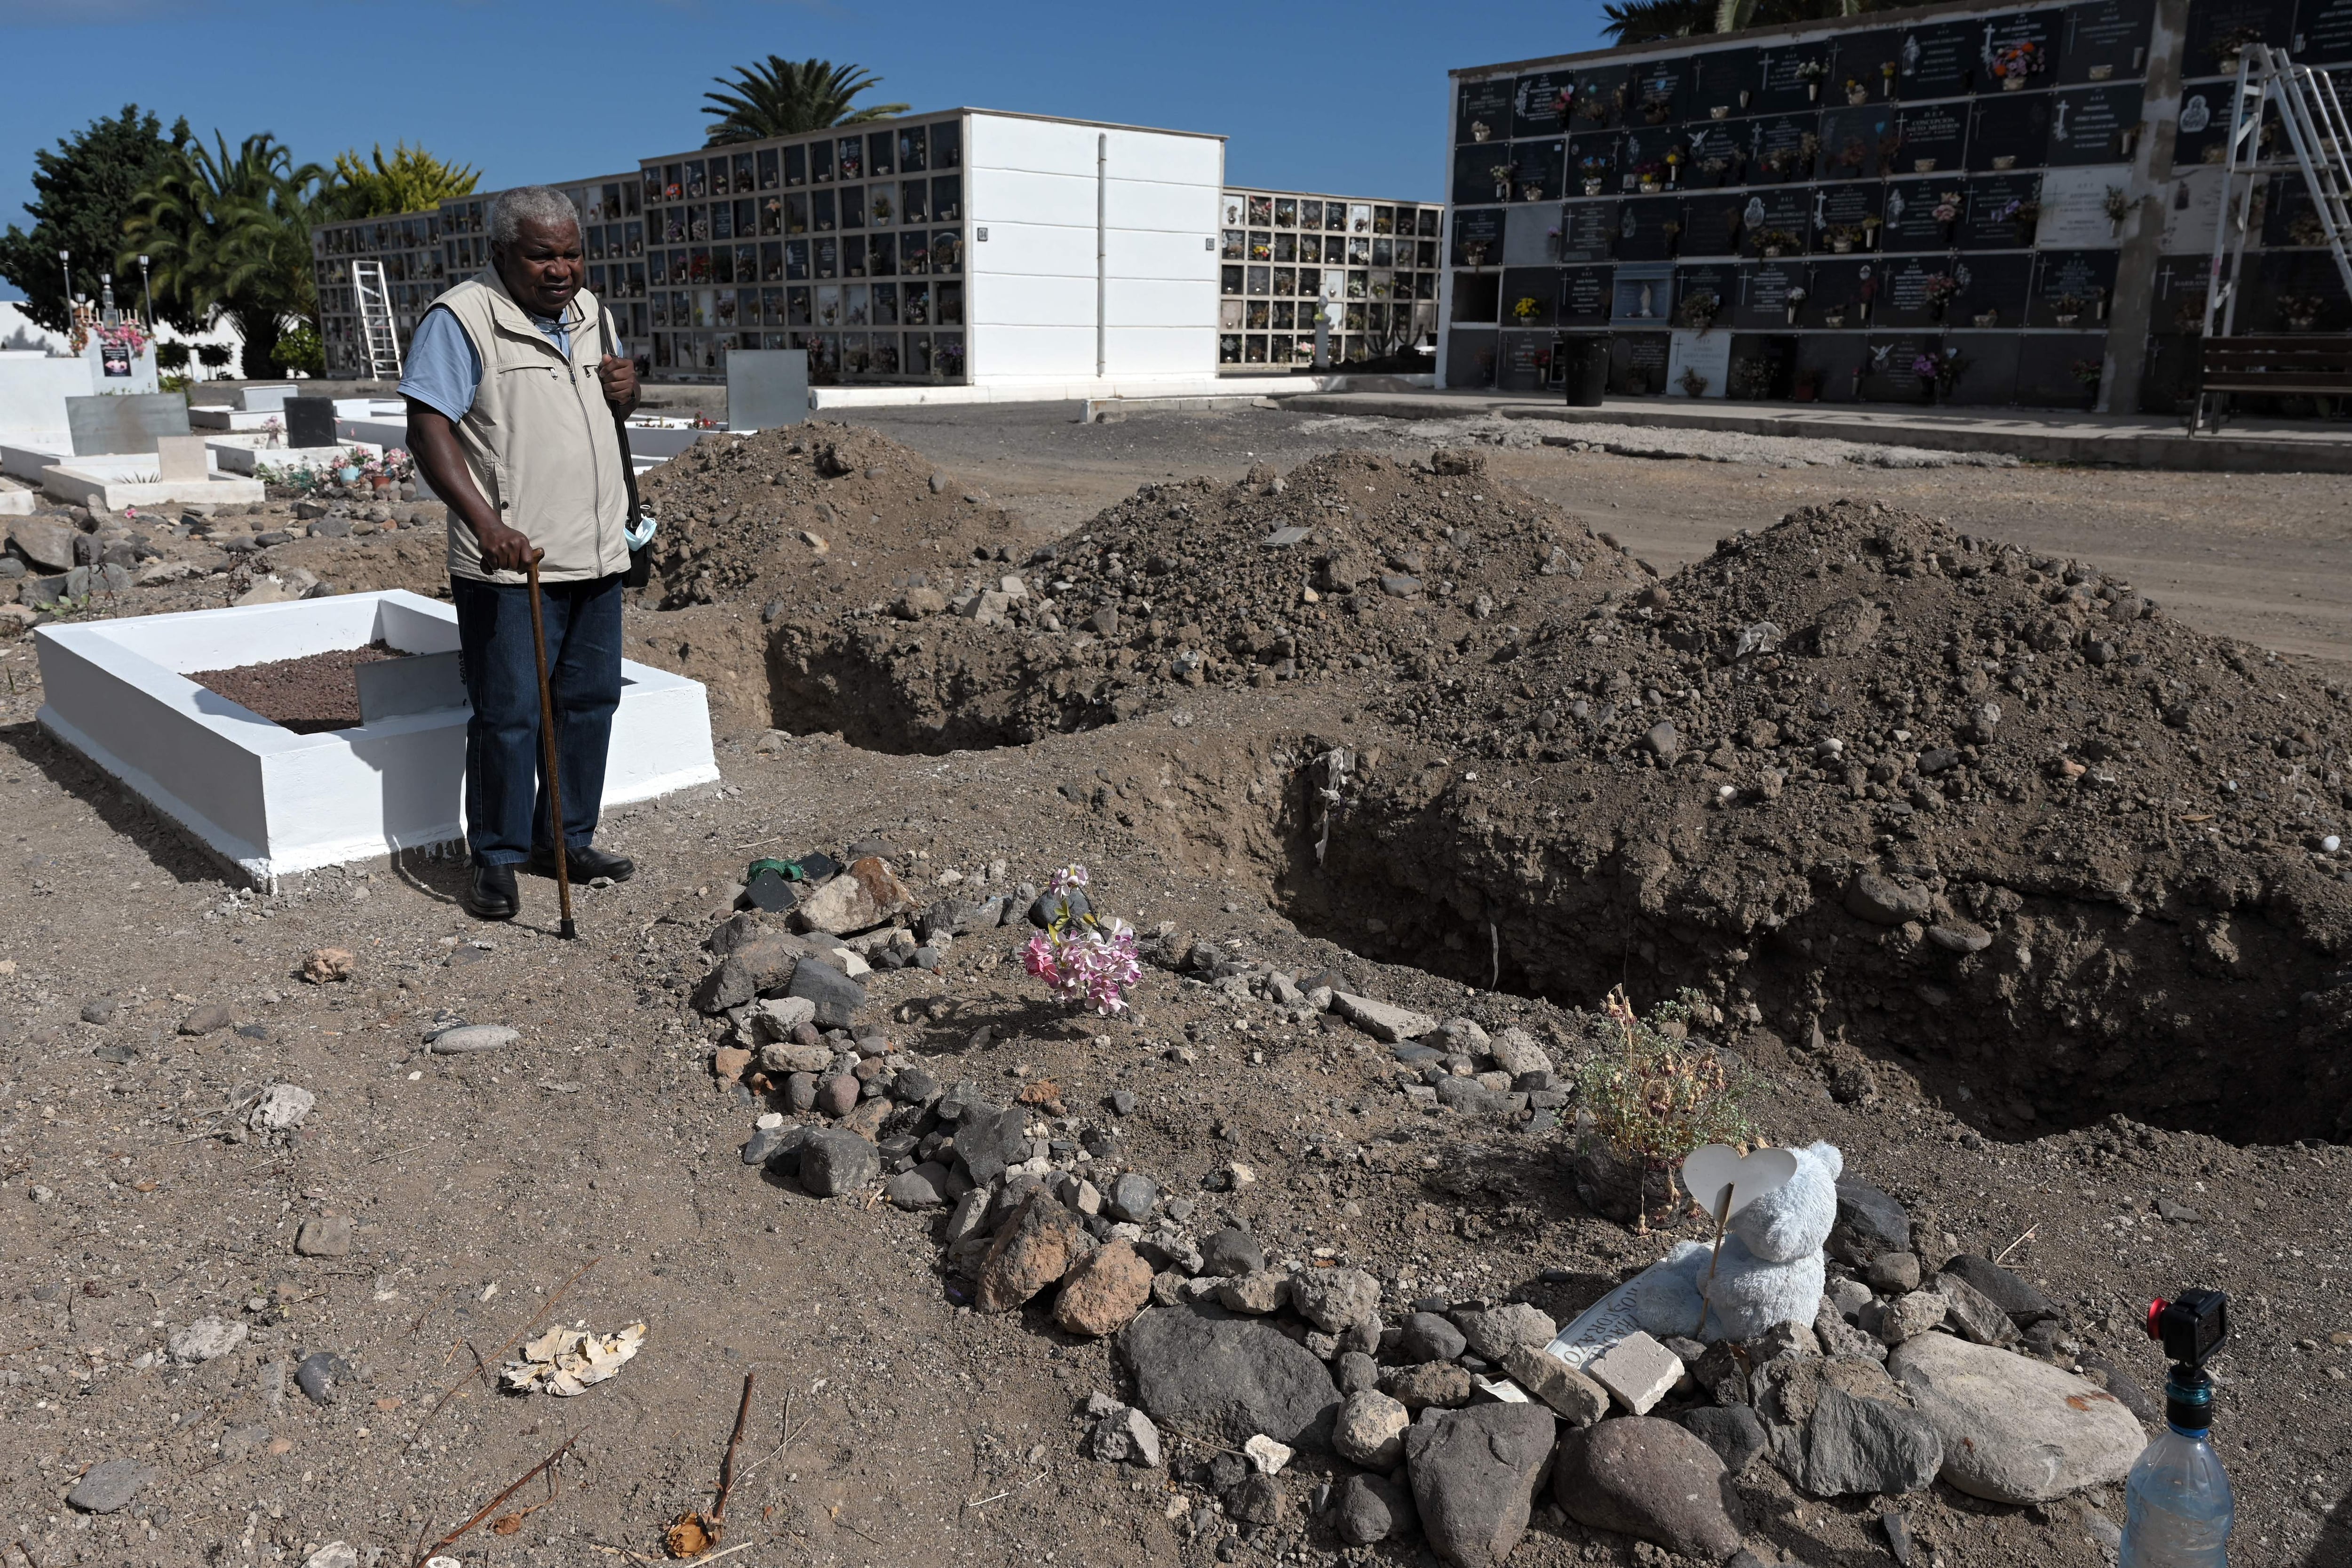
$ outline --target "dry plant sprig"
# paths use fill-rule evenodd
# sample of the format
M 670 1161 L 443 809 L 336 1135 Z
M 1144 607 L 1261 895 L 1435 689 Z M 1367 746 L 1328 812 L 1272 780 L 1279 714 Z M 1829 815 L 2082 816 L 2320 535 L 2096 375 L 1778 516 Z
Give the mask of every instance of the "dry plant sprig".
M 1745 1151 L 1755 1132 L 1740 1104 L 1746 1089 L 1736 1066 L 1712 1047 L 1667 1034 L 1664 1025 L 1682 1025 L 1691 1012 L 1687 999 L 1662 1005 L 1645 1017 L 1636 1011 L 1621 984 L 1604 1001 L 1603 1013 L 1621 1032 L 1621 1047 L 1616 1057 L 1596 1056 L 1580 1074 L 1580 1101 L 1590 1117 L 1591 1132 L 1616 1157 L 1636 1166 L 1636 1230 L 1646 1235 L 1647 1208 L 1644 1192 L 1650 1172 L 1664 1176 L 1664 1197 L 1672 1200 L 1674 1173 L 1688 1152 L 1710 1142 L 1734 1144 Z

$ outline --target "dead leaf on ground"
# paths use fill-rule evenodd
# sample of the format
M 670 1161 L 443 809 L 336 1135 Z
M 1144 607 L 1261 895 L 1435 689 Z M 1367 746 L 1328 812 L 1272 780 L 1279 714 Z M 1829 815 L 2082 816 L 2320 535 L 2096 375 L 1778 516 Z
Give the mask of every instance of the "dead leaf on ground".
M 499 1536 L 512 1535 L 521 1529 L 525 1517 L 520 1513 L 512 1513 L 497 1518 L 492 1522 L 491 1528 L 494 1533 Z
M 665 1534 L 664 1547 L 672 1557 L 685 1559 L 698 1556 L 710 1550 L 717 1539 L 699 1514 L 689 1513 L 679 1516 Z

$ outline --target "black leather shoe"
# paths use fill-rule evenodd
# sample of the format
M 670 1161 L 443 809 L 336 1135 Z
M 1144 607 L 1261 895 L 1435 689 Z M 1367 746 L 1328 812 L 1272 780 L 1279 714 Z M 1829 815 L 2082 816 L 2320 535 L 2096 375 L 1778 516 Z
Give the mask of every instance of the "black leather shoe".
M 493 865 L 476 862 L 470 868 L 467 881 L 460 900 L 467 912 L 480 920 L 505 921 L 513 919 L 519 911 L 519 897 L 514 868 L 508 865 Z
M 617 883 L 630 879 L 634 874 L 634 861 L 627 857 L 610 853 L 592 846 L 566 850 L 566 871 L 569 881 L 584 883 L 602 877 Z M 556 872 L 552 847 L 534 848 L 530 858 L 530 868 L 538 875 L 552 878 Z

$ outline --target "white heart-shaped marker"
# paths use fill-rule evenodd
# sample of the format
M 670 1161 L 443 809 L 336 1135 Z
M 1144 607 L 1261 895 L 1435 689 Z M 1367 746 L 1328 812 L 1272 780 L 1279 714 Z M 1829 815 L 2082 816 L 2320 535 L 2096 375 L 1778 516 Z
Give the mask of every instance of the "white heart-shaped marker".
M 1761 1148 L 1743 1157 L 1728 1144 L 1712 1143 L 1693 1151 L 1684 1161 L 1682 1173 L 1686 1192 L 1712 1218 L 1719 1212 L 1735 1213 L 1759 1196 L 1789 1184 L 1799 1171 L 1796 1154 L 1784 1148 Z M 1728 1211 L 1721 1210 L 1722 1193 L 1727 1186 L 1732 1190 Z

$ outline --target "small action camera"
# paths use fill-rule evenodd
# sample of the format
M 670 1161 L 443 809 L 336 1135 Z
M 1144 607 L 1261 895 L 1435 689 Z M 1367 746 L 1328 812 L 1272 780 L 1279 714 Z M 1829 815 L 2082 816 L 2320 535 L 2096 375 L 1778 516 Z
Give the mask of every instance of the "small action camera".
M 2147 1308 L 2146 1324 L 2148 1336 L 2160 1343 L 2168 1359 L 2179 1365 L 2198 1370 L 2225 1345 L 2229 1333 L 2226 1293 L 2215 1289 L 2184 1289 L 2173 1300 L 2156 1300 Z

